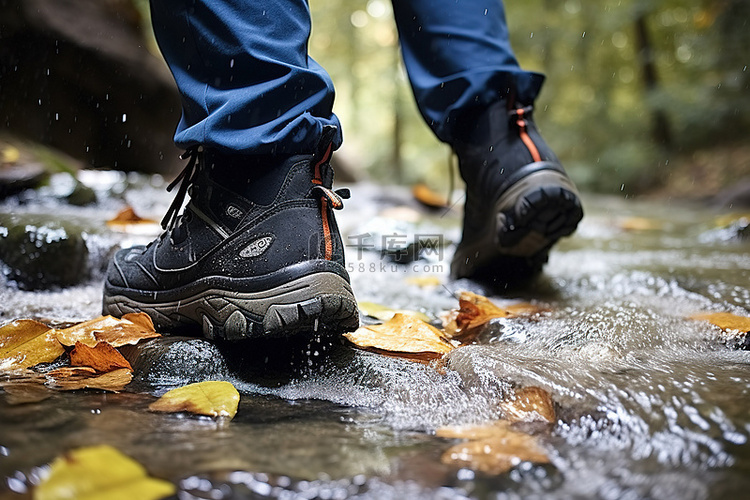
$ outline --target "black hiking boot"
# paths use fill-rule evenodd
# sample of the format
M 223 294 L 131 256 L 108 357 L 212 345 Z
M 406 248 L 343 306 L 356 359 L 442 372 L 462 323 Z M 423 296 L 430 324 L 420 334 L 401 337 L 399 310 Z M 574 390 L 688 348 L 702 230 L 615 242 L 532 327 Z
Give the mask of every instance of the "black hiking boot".
M 229 165 L 222 164 L 220 154 L 198 149 L 191 151 L 188 165 L 171 187 L 182 181 L 176 198 L 162 223 L 167 231 L 149 245 L 120 250 L 110 263 L 104 287 L 103 313 L 119 316 L 129 312 L 146 312 L 153 320 L 158 331 L 196 333 L 201 330 L 206 337 L 232 340 L 248 338 L 287 336 L 302 332 L 340 333 L 356 329 L 359 321 L 357 306 L 344 265 L 343 246 L 332 211 L 343 206 L 341 198 L 349 196 L 347 191 L 332 192 L 333 172 L 329 164 L 332 152 L 328 129 L 316 154 L 288 157 L 268 172 L 267 162 L 260 179 L 249 181 Z M 244 158 L 244 172 L 252 172 L 253 162 L 262 163 L 268 159 Z M 188 191 L 192 197 L 181 215 L 177 214 Z
M 472 120 L 462 140 L 452 145 L 459 159 L 459 168 L 466 185 L 466 197 L 462 237 L 451 263 L 452 278 L 470 278 L 505 286 L 522 284 L 538 273 L 547 261 L 549 249 L 562 237 L 573 233 L 583 215 L 582 208 L 576 188 L 553 153 L 541 137 L 531 117 L 532 107 L 509 106 L 504 99 L 492 105 Z

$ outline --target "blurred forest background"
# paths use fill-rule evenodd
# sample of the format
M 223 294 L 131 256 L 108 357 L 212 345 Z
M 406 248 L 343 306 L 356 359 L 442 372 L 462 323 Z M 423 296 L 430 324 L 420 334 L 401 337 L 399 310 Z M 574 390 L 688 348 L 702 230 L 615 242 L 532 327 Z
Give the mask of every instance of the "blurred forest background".
M 680 196 L 709 196 L 750 176 L 750 0 L 505 0 L 514 49 L 524 68 L 545 73 L 548 77 L 535 110 L 537 123 L 575 180 L 584 190 L 625 194 L 657 193 Z M 400 58 L 390 0 L 310 0 L 314 24 L 309 53 L 331 73 L 337 89 L 336 111 L 344 125 L 345 144 L 337 158 L 354 176 L 384 183 L 425 183 L 441 191 L 448 186 L 450 151 L 433 137 L 417 112 Z M 52 135 L 46 130 L 21 130 L 29 112 L 2 110 L 16 105 L 7 92 L 20 92 L 9 86 L 21 66 L 31 64 L 23 54 L 33 45 L 21 24 L 0 19 L 0 124 L 7 131 L 45 142 Z M 94 158 L 89 152 L 96 138 L 84 137 L 86 162 L 95 166 L 159 171 L 126 156 L 138 136 L 138 128 L 122 131 L 111 148 L 104 137 L 95 145 L 102 153 Z M 95 10 L 105 4 L 116 5 L 117 16 L 138 28 L 139 44 L 158 57 L 149 24 L 147 0 L 77 0 Z M 157 106 L 140 92 L 140 97 L 122 99 L 108 116 L 112 127 L 149 122 L 148 113 L 138 115 L 137 108 L 154 113 Z M 171 135 L 179 112 L 172 100 L 158 98 L 170 105 L 169 120 L 151 120 L 164 131 L 163 143 Z M 30 6 L 55 0 L 0 0 L 0 9 L 30 10 Z M 95 77 L 85 63 L 75 69 L 82 87 Z M 53 35 L 39 50 L 60 51 L 65 44 Z M 46 109 L 40 98 L 39 105 L 49 123 L 57 121 L 56 110 Z M 130 85 L 125 77 L 140 76 L 136 70 L 117 74 L 122 88 Z M 74 119 L 66 128 L 73 136 L 81 118 L 73 111 Z M 37 105 L 36 97 L 28 79 L 20 82 L 31 94 L 30 103 Z M 118 90 L 115 82 L 106 95 L 109 102 Z M 164 81 L 164 71 L 153 71 Z M 116 159 L 106 152 L 119 151 Z M 98 126 L 88 125 L 88 133 Z

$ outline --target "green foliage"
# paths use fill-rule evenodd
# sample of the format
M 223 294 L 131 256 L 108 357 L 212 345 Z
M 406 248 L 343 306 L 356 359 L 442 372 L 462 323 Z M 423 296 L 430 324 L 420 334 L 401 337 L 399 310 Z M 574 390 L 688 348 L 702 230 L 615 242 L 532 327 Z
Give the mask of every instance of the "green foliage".
M 511 39 L 522 67 L 546 73 L 548 79 L 536 107 L 536 119 L 545 136 L 582 187 L 602 191 L 638 190 L 657 184 L 670 173 L 669 160 L 699 148 L 746 138 L 750 123 L 750 76 L 746 49 L 750 44 L 750 4 L 744 0 L 604 0 L 600 2 L 537 0 L 506 3 Z M 312 55 L 330 71 L 339 92 L 335 109 L 345 125 L 345 153 L 377 180 L 410 182 L 426 180 L 437 188 L 447 185 L 449 148 L 438 144 L 419 116 L 400 62 L 390 3 L 384 0 L 330 0 L 312 3 L 314 33 L 310 46 Z M 635 26 L 643 18 L 657 82 L 649 88 L 644 79 L 643 45 Z M 655 114 L 664 116 L 672 139 L 670 144 L 658 144 L 655 139 Z

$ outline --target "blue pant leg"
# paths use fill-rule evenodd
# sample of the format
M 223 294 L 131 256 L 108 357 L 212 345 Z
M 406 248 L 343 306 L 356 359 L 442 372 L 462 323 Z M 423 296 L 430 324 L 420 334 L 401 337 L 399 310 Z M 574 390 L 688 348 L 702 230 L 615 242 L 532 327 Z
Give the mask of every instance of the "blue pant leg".
M 155 33 L 162 52 L 173 74 L 182 97 L 183 113 L 175 135 L 176 145 L 185 148 L 199 144 L 228 153 L 253 154 L 293 154 L 313 152 L 325 125 L 336 125 L 340 131 L 340 124 L 332 111 L 334 92 L 330 76 L 306 53 L 310 30 L 310 14 L 306 0 L 153 0 L 151 6 Z M 340 132 L 334 146 L 341 144 Z
M 520 67 L 510 45 L 502 0 L 392 0 L 405 64 L 418 106 L 427 123 L 441 140 L 451 143 L 454 133 L 454 125 L 462 114 L 475 108 L 483 108 L 500 99 L 509 97 L 523 103 L 531 103 L 538 94 L 544 79 L 542 74 L 523 71 Z

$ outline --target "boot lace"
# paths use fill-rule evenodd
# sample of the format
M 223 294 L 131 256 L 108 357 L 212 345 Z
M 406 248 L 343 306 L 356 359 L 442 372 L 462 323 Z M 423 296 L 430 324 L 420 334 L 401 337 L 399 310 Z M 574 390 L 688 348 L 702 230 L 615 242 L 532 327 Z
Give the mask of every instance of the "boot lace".
M 167 187 L 167 192 L 170 192 L 179 184 L 177 192 L 167 212 L 161 222 L 162 228 L 166 230 L 174 228 L 180 210 L 185 200 L 186 194 L 195 174 L 198 157 L 201 151 L 201 147 L 193 147 L 185 151 L 179 158 L 183 160 L 188 159 L 188 162 L 181 172 Z

